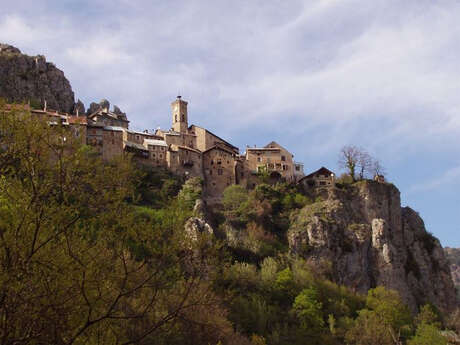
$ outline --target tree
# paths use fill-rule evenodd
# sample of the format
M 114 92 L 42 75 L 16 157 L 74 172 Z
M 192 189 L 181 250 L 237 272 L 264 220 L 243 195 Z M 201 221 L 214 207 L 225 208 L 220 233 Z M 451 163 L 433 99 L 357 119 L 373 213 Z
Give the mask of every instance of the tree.
M 246 189 L 240 185 L 232 185 L 224 189 L 222 202 L 226 210 L 233 213 L 239 209 L 243 204 L 247 203 L 248 199 L 248 193 Z
M 359 160 L 360 151 L 359 150 L 356 146 L 345 146 L 340 150 L 339 160 L 338 162 L 340 167 L 347 170 L 350 176 L 352 177 L 353 181 L 356 181 L 356 171 Z
M 358 178 L 362 179 L 366 178 L 369 174 L 378 175 L 384 174 L 384 169 L 380 162 L 372 157 L 371 155 L 362 148 L 354 146 L 344 146 L 341 150 L 339 155 L 339 159 L 338 163 L 341 168 L 345 169 L 350 176 L 354 183 Z
M 375 159 L 372 163 L 371 171 L 374 176 L 383 175 L 385 175 L 386 172 L 385 169 L 379 160 Z
M 358 152 L 358 161 L 359 175 L 359 179 L 364 179 L 367 173 L 369 173 L 373 163 L 373 159 L 372 158 L 367 152 L 362 149 Z
M 446 338 L 441 335 L 439 328 L 432 324 L 425 323 L 421 323 L 417 328 L 415 336 L 406 343 L 409 345 L 448 345 Z
M 386 289 L 383 287 L 379 287 L 369 290 L 366 300 L 366 308 L 360 311 L 353 327 L 346 333 L 346 338 L 349 343 L 359 345 L 387 345 L 399 344 L 401 340 L 405 338 L 407 332 L 412 321 L 410 312 L 406 305 L 404 304 L 396 291 Z
M 0 338 L 2 344 L 52 343 L 57 344 L 119 344 L 138 343 L 147 338 L 153 344 L 161 342 L 172 326 L 180 324 L 186 319 L 209 321 L 192 315 L 194 311 L 203 316 L 207 306 L 216 306 L 218 302 L 205 278 L 211 279 L 210 263 L 216 249 L 205 239 L 190 244 L 185 241 L 183 227 L 187 214 L 175 202 L 161 210 L 155 210 L 140 218 L 128 200 L 134 200 L 136 174 L 128 156 L 105 165 L 91 149 L 74 138 L 65 126 L 51 126 L 45 119 L 41 120 L 20 109 L 9 110 L 0 104 Z

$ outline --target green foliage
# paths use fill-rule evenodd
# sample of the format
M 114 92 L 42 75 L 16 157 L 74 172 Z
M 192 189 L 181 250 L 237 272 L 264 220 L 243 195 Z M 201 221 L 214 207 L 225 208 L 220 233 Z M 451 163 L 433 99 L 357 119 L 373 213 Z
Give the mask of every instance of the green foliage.
M 179 193 L 178 198 L 181 206 L 186 210 L 192 210 L 194 206 L 197 199 L 201 198 L 202 192 L 202 184 L 203 184 L 201 179 L 197 177 L 192 177 L 186 181 Z
M 185 344 L 184 339 L 197 339 L 196 344 L 216 343 L 221 339 L 230 342 L 233 332 L 217 297 L 211 290 L 212 272 L 204 268 L 217 257 L 218 247 L 200 239 L 192 243 L 185 240 L 184 223 L 186 216 L 181 203 L 172 199 L 168 204 L 156 209 L 133 204 L 140 200 L 147 205 L 151 199 L 139 195 L 137 185 L 139 173 L 130 162 L 129 156 L 104 164 L 95 153 L 72 136 L 66 127 L 52 126 L 22 110 L 5 111 L 0 104 L 0 295 L 0 337 L 5 344 L 96 344 L 131 343 L 170 344 Z M 196 326 L 192 321 L 207 326 L 203 329 Z M 161 193 L 163 184 L 156 190 Z
M 302 290 L 300 294 L 296 298 L 293 307 L 296 314 L 300 321 L 302 329 L 315 333 L 322 331 L 325 323 L 322 317 L 322 304 L 318 300 L 318 293 L 315 287 L 311 287 Z
M 236 211 L 240 208 L 242 204 L 246 203 L 248 200 L 248 194 L 247 190 L 243 187 L 239 185 L 231 185 L 224 190 L 222 202 L 226 210 L 232 211 Z
M 415 336 L 407 342 L 407 345 L 448 345 L 446 338 L 441 335 L 439 328 L 432 324 L 422 323 L 417 327 Z
M 410 333 L 410 328 L 412 321 L 411 315 L 407 307 L 396 292 L 392 290 L 388 290 L 382 287 L 369 290 L 366 300 L 366 308 L 359 311 L 358 317 L 355 321 L 353 326 L 346 334 L 346 339 L 350 344 L 365 345 L 377 344 L 388 345 L 393 344 L 401 339 L 407 338 Z
M 441 320 L 441 316 L 437 308 L 430 304 L 426 304 L 421 307 L 419 312 L 414 321 L 417 325 L 426 324 L 432 325 L 440 329 L 442 325 Z

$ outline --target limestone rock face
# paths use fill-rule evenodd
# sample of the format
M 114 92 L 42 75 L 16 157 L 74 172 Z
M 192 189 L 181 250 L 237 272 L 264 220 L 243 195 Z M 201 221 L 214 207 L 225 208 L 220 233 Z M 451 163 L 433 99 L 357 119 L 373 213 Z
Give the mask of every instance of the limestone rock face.
M 70 113 L 74 110 L 74 94 L 70 84 L 62 71 L 55 67 L 55 65 L 46 61 L 45 57 L 41 55 L 33 56 L 22 55 L 20 50 L 14 47 L 4 44 L 0 44 L 0 97 L 7 99 L 7 101 L 26 102 L 30 101 L 33 106 L 43 107 L 46 99 L 48 108 Z
M 85 116 L 85 107 L 83 103 L 79 98 L 78 100 L 75 104 L 73 109 L 73 113 L 74 115 Z
M 457 292 L 458 300 L 460 300 L 460 248 L 452 248 L 446 247 L 448 248 L 444 248 L 445 253 L 450 265 L 450 268 L 453 281 L 455 286 L 456 286 Z
M 381 285 L 398 291 L 414 312 L 422 304 L 430 302 L 443 310 L 452 310 L 456 305 L 455 289 L 450 274 L 449 266 L 439 241 L 426 231 L 423 221 L 417 213 L 408 207 L 401 208 L 399 191 L 394 185 L 369 181 L 363 181 L 343 188 L 333 188 L 329 190 L 324 201 L 305 206 L 293 219 L 287 235 L 291 252 L 301 255 L 313 263 L 326 259 L 332 263 L 333 275 L 338 283 L 346 285 L 364 294 L 368 289 Z

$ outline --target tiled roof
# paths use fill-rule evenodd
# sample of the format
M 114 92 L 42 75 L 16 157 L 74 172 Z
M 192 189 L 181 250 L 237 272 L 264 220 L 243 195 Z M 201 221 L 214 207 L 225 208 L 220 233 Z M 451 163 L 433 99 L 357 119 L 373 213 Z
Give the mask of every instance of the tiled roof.
M 199 150 L 185 146 L 179 145 L 177 145 L 178 148 L 191 151 L 194 152 L 202 154 L 200 153 L 203 153 Z
M 126 146 L 138 149 L 143 151 L 147 151 L 147 149 L 141 144 L 136 143 L 129 141 L 124 141 L 125 146 Z
M 234 149 L 238 150 L 239 152 L 239 148 L 231 144 L 225 140 L 208 130 L 202 127 L 196 125 L 192 125 L 188 128 L 195 127 L 200 128 L 205 130 L 208 133 L 212 135 Z
M 331 174 L 335 174 L 333 172 L 328 169 L 324 167 L 321 167 L 321 168 L 314 172 L 310 174 L 303 177 L 302 179 L 312 178 L 313 177 L 320 174 L 323 175 L 327 175 L 331 176 Z
M 144 139 L 144 144 L 156 146 L 163 146 L 167 147 L 168 146 L 164 140 L 150 139 Z
M 104 130 L 113 131 L 120 131 L 122 132 L 126 130 L 125 128 L 116 126 L 104 126 Z

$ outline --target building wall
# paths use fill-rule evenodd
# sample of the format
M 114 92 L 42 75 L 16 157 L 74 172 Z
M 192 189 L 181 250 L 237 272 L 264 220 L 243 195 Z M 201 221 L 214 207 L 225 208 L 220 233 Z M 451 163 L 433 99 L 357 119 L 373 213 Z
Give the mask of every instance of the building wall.
M 237 162 L 235 155 L 228 152 L 217 147 L 216 147 L 203 153 L 204 184 L 205 188 L 205 193 L 210 197 L 220 197 L 225 189 L 229 186 L 236 183 L 236 174 L 235 176 Z
M 287 182 L 294 182 L 294 166 L 293 157 L 291 153 L 276 143 L 272 143 L 263 148 L 255 149 L 247 148 L 246 159 L 248 162 L 248 168 L 251 172 L 255 173 L 259 171 L 259 169 L 266 169 L 267 173 L 275 172 L 279 173 Z
M 105 160 L 109 160 L 114 158 L 123 154 L 124 151 L 123 146 L 123 131 L 119 131 L 109 130 L 103 129 L 103 137 L 102 158 Z
M 202 153 L 196 150 L 190 149 L 180 146 L 172 145 L 167 156 L 168 166 L 171 170 L 171 171 L 180 176 L 197 177 L 203 178 L 202 161 Z
M 168 148 L 164 146 L 154 145 L 148 145 L 149 155 L 149 165 L 153 166 L 154 167 L 167 167 L 167 156 Z
M 87 144 L 92 146 L 98 153 L 102 154 L 103 150 L 103 133 L 104 131 L 102 127 L 98 127 L 88 126 L 87 129 Z
M 196 135 L 196 148 L 203 152 L 211 148 L 216 145 L 222 145 L 226 147 L 230 150 L 235 152 L 237 154 L 239 153 L 237 149 L 231 146 L 226 142 L 220 138 L 214 135 L 205 129 L 194 125 L 192 125 L 189 130 L 189 133 L 192 133 Z

